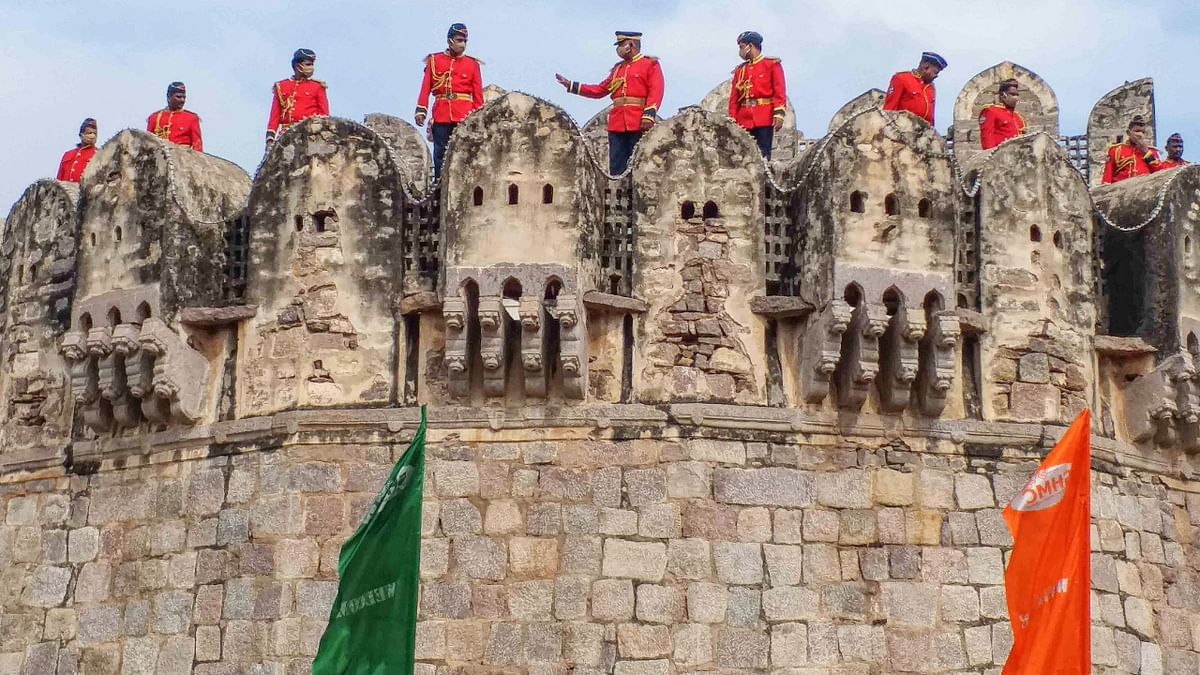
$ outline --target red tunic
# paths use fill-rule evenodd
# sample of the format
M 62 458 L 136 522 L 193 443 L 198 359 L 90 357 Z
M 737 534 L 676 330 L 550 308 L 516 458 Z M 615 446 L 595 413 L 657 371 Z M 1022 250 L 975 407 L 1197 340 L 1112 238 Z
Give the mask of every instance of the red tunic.
M 164 109 L 150 115 L 147 121 L 147 131 L 174 144 L 190 147 L 197 151 L 203 152 L 203 146 L 201 134 L 200 119 L 195 113 L 187 110 L 173 111 Z
M 608 122 L 608 132 L 640 132 L 642 119 L 654 120 L 664 95 L 664 79 L 657 57 L 638 55 L 628 62 L 623 61 L 616 64 L 605 79 L 598 84 L 590 85 L 572 81 L 569 88 L 569 92 L 590 98 L 611 97 L 613 102 Z
M 67 151 L 62 157 L 56 178 L 60 181 L 79 182 L 89 163 L 98 151 L 94 145 L 87 147 L 77 147 Z
M 432 53 L 426 57 L 423 81 L 417 102 L 416 114 L 426 114 L 428 100 L 431 93 L 435 96 L 432 119 L 433 123 L 452 124 L 460 122 L 484 104 L 482 79 L 479 60 L 469 56 L 452 57 L 448 52 Z
M 1015 110 L 1009 110 L 1005 105 L 991 104 L 984 107 L 979 117 L 981 149 L 987 150 L 995 147 L 1005 141 L 1023 134 L 1026 129 L 1026 123 L 1022 116 Z
M 924 119 L 933 127 L 934 117 L 936 90 L 932 83 L 925 83 L 916 71 L 906 71 L 897 73 L 891 78 L 882 109 L 886 111 L 906 111 Z
M 280 131 L 311 116 L 329 116 L 329 106 L 326 93 L 326 85 L 323 81 L 309 79 L 303 80 L 288 78 L 274 84 L 272 106 L 268 126 L 268 136 L 273 137 Z
M 1150 156 L 1149 160 L 1128 143 L 1109 145 L 1107 159 L 1102 180 L 1104 184 L 1115 183 L 1132 177 L 1146 175 L 1155 171 L 1158 164 L 1158 151 L 1151 147 L 1146 154 Z
M 786 88 L 783 69 L 778 58 L 767 58 L 760 55 L 757 59 L 743 63 L 733 71 L 729 104 L 729 115 L 743 128 L 750 129 L 774 125 L 774 117 L 783 117 L 786 110 Z
M 1190 165 L 1190 162 L 1182 159 L 1177 160 L 1165 159 L 1158 162 L 1158 164 L 1151 166 L 1152 173 L 1153 172 L 1163 171 L 1182 167 Z

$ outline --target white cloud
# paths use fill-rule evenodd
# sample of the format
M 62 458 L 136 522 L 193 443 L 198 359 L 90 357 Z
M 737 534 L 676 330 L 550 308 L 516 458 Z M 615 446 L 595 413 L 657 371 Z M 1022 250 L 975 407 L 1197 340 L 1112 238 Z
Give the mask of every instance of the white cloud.
M 737 64 L 734 37 L 745 29 L 762 31 L 767 53 L 783 58 L 800 128 L 817 136 L 840 105 L 870 87 L 884 88 L 892 72 L 911 67 L 922 49 L 938 50 L 952 63 L 939 80 L 938 128 L 946 130 L 957 91 L 972 75 L 1002 60 L 1016 61 L 1040 74 L 1059 94 L 1063 133 L 1081 133 L 1094 100 L 1122 82 L 1149 75 L 1156 79 L 1160 135 L 1177 130 L 1200 141 L 1200 127 L 1188 114 L 1197 108 L 1194 34 L 1200 19 L 1196 11 L 1159 1 L 1137 5 L 1111 0 L 1011 0 L 1001 3 L 978 0 L 740 1 L 695 0 L 654 5 L 626 3 L 598 2 L 421 3 L 215 0 L 169 8 L 150 0 L 97 3 L 85 13 L 62 1 L 0 7 L 6 38 L 0 45 L 0 159 L 0 213 L 32 182 L 56 171 L 58 156 L 75 142 L 78 122 L 87 115 L 100 119 L 102 140 L 124 127 L 144 125 L 146 116 L 162 104 L 167 82 L 182 78 L 189 86 L 189 107 L 203 116 L 206 148 L 252 171 L 260 158 L 272 82 L 288 75 L 291 50 L 303 45 L 318 51 L 318 77 L 328 81 L 333 114 L 358 120 L 369 111 L 411 116 L 420 77 L 420 57 L 443 46 L 446 25 L 461 20 L 471 27 L 471 52 L 484 60 L 487 80 L 554 100 L 583 122 L 603 107 L 603 103 L 569 96 L 552 80 L 555 73 L 597 82 L 615 60 L 611 36 L 616 29 L 644 30 L 646 51 L 661 57 L 668 84 L 664 112 L 696 103 Z

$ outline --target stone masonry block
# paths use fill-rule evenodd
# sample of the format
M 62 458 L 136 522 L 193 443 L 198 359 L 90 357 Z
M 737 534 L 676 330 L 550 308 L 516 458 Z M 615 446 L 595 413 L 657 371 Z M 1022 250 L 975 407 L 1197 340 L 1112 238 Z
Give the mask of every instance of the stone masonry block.
M 995 507 L 995 501 L 991 484 L 987 476 L 972 474 L 960 474 L 955 477 L 955 494 L 960 509 L 970 510 Z
M 812 476 L 800 470 L 780 468 L 763 468 L 761 469 L 717 469 L 714 473 L 715 498 L 719 502 L 732 504 L 795 507 L 804 507 L 813 504 Z
M 632 582 L 627 579 L 600 579 L 592 583 L 592 616 L 595 620 L 605 622 L 626 621 L 633 618 L 635 606 L 635 596 Z
M 763 566 L 761 548 L 760 544 L 746 544 L 719 542 L 713 547 L 714 560 L 716 567 L 718 579 L 723 583 L 740 585 L 757 584 L 762 582 L 763 578 L 762 570 Z
M 872 507 L 870 480 L 868 474 L 860 469 L 845 469 L 840 471 L 819 473 L 815 478 L 816 500 L 823 506 L 842 509 L 868 509 Z
M 878 468 L 873 475 L 873 498 L 876 503 L 885 506 L 908 506 L 912 504 L 914 499 L 914 474 L 901 472 L 888 468 Z
M 725 622 L 727 607 L 727 591 L 723 585 L 705 582 L 695 582 L 688 585 L 687 593 L 687 605 L 688 619 L 695 623 L 712 624 Z
M 636 542 L 609 538 L 604 543 L 604 553 L 602 571 L 605 576 L 627 578 L 655 582 L 660 581 L 665 573 L 667 561 L 666 545 L 659 542 Z

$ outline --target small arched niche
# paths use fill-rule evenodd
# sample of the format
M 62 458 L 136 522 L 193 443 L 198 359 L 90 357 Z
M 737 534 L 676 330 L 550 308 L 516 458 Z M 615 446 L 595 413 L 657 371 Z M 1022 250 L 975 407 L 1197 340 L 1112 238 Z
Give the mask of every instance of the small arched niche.
M 851 212 L 858 213 L 864 213 L 865 209 L 866 193 L 857 190 L 850 193 L 849 200 L 849 208 Z
M 899 215 L 899 206 L 898 199 L 895 194 L 890 193 L 884 197 L 884 206 L 885 214 L 891 216 Z
M 706 201 L 703 207 L 703 218 L 710 219 L 719 218 L 720 216 L 719 208 L 715 202 L 710 200 L 711 201 Z
M 548 183 L 543 186 L 542 193 L 542 204 L 552 204 L 554 200 L 554 187 Z

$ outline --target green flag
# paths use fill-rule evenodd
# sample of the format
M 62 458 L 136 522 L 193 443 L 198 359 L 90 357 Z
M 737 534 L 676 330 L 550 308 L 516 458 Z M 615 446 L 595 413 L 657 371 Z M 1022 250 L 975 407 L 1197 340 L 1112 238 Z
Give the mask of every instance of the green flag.
M 413 673 L 420 556 L 426 412 L 422 405 L 420 426 L 406 452 L 396 465 L 360 526 L 342 547 L 339 559 L 339 588 L 312 669 L 314 675 L 396 675 Z

